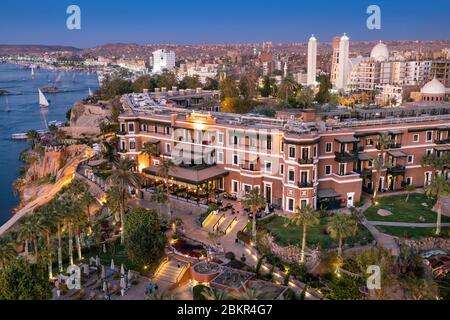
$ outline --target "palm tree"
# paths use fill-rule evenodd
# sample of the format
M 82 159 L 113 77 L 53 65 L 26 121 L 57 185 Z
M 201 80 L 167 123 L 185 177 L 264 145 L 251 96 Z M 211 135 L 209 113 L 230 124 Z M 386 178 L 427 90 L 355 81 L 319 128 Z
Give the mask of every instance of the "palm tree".
M 81 230 L 82 230 L 86 229 L 89 225 L 89 220 L 85 214 L 80 210 L 81 211 L 78 211 L 74 212 L 73 218 L 73 222 L 75 227 L 75 236 L 77 251 L 78 256 L 78 260 L 81 261 L 82 260 L 81 239 Z
M 288 224 L 303 228 L 303 232 L 301 252 L 301 258 L 300 263 L 304 265 L 305 257 L 306 237 L 307 231 L 307 227 L 319 224 L 320 220 L 318 212 L 309 206 L 304 208 L 297 208 L 295 212 L 290 219 Z
M 406 196 L 405 202 L 408 202 L 411 194 L 412 193 L 416 190 L 416 187 L 414 185 L 410 184 L 411 185 L 406 185 L 404 188 L 404 189 L 407 193 L 407 198 Z
M 248 287 L 244 286 L 244 290 L 240 292 L 235 292 L 231 293 L 231 297 L 237 300 L 245 300 L 249 301 L 262 300 L 268 300 L 271 295 L 273 291 L 262 286 L 258 286 Z
M 173 300 L 177 300 L 178 296 L 177 294 L 172 292 L 162 290 L 156 290 L 151 293 L 145 295 L 145 300 L 166 300 L 164 301 Z
M 153 143 L 148 142 L 146 143 L 145 143 L 142 150 L 142 154 L 148 156 L 149 158 L 158 157 L 160 154 L 159 149 L 157 145 Z
M 52 268 L 52 251 L 53 253 L 51 236 L 56 224 L 55 218 L 53 212 L 52 204 L 50 203 L 40 208 L 36 213 L 38 217 L 39 223 L 42 227 L 43 235 L 46 239 L 46 243 L 48 254 L 48 265 L 49 279 L 53 279 Z
M 441 231 L 442 209 L 442 198 L 450 194 L 450 181 L 446 179 L 446 177 L 442 175 L 437 175 L 439 176 L 435 176 L 431 183 L 425 187 L 425 191 L 428 196 L 432 197 L 437 199 L 437 222 L 436 235 L 440 235 Z
M 375 184 L 373 192 L 373 197 L 372 202 L 375 204 L 378 193 L 380 186 L 380 179 L 382 175 L 382 171 L 386 166 L 385 157 L 386 151 L 393 142 L 393 140 L 387 133 L 382 133 L 377 140 L 377 145 L 380 150 L 379 156 L 374 160 L 373 165 L 376 171 Z
M 91 205 L 93 205 L 97 200 L 89 191 L 85 191 L 81 196 L 79 201 L 81 206 L 85 208 L 86 208 L 86 212 L 87 216 L 89 222 L 91 222 L 91 215 L 90 211 Z
M 124 242 L 124 235 L 123 231 L 124 225 L 124 219 L 126 203 L 126 195 L 128 192 L 128 188 L 132 187 L 137 189 L 140 188 L 141 183 L 141 179 L 139 174 L 131 171 L 133 164 L 130 160 L 126 159 L 118 159 L 114 164 L 115 168 L 107 179 L 108 183 L 115 186 L 119 189 L 120 193 L 119 195 L 120 199 L 120 206 L 121 234 L 121 244 L 125 243 Z
M 54 218 L 57 229 L 57 240 L 58 246 L 57 255 L 59 271 L 61 272 L 63 271 L 62 258 L 62 226 L 64 222 L 64 216 L 63 205 L 61 201 L 62 200 L 58 200 L 53 203 L 52 208 L 53 218 Z
M 36 142 L 36 141 L 39 136 L 38 132 L 35 130 L 29 130 L 26 135 L 27 140 L 30 144 L 32 149 L 34 149 Z
M 158 169 L 157 175 L 163 179 L 164 179 L 164 181 L 166 186 L 166 190 L 168 190 L 168 183 L 169 175 L 170 171 L 174 171 L 176 167 L 176 165 L 170 160 L 163 160 Z
M 169 198 L 164 190 L 165 189 L 161 186 L 160 186 L 156 188 L 155 193 L 152 194 L 150 199 L 151 201 L 156 203 L 158 207 L 158 213 L 160 217 L 161 219 L 162 217 L 162 209 L 161 211 L 162 206 L 167 204 L 169 202 Z
M 446 176 L 450 167 L 450 153 L 445 153 L 441 156 L 438 156 L 437 152 L 432 154 L 424 156 L 421 160 L 422 167 L 427 168 L 432 168 L 435 174 L 435 177 L 439 172 L 442 174 Z
M 3 269 L 4 265 L 9 261 L 15 258 L 17 254 L 15 248 L 14 244 L 10 241 L 9 241 L 4 237 L 0 237 L 0 270 Z
M 358 221 L 355 216 L 346 214 L 342 212 L 338 212 L 329 220 L 327 229 L 333 239 L 338 239 L 339 243 L 338 248 L 338 257 L 341 258 L 342 256 L 342 249 L 343 243 L 345 238 L 351 237 L 356 235 L 358 231 Z
M 297 85 L 292 77 L 287 77 L 281 82 L 279 90 L 279 98 L 285 101 L 286 102 L 288 102 L 289 98 L 295 95 L 295 93 L 297 89 Z
M 201 293 L 204 298 L 209 301 L 229 300 L 230 300 L 230 296 L 228 294 L 225 290 L 219 290 L 214 288 L 208 287 L 207 287 Z
M 258 188 L 254 188 L 244 195 L 244 196 L 241 200 L 241 202 L 244 208 L 250 209 L 251 212 L 253 216 L 252 225 L 252 235 L 254 244 L 256 244 L 257 238 L 256 240 L 257 235 L 256 224 L 256 218 L 257 210 L 266 206 L 266 199 L 260 194 L 260 190 Z

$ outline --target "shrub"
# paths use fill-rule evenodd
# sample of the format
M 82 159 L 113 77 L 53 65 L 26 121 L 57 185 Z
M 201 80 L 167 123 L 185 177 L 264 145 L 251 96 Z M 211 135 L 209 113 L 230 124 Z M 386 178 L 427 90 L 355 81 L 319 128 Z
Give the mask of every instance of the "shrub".
M 193 299 L 196 300 L 206 300 L 206 299 L 203 295 L 204 290 L 209 288 L 203 285 L 196 285 L 198 286 L 193 287 Z
M 231 261 L 234 260 L 235 260 L 235 254 L 232 252 L 228 252 L 225 254 L 225 258 Z

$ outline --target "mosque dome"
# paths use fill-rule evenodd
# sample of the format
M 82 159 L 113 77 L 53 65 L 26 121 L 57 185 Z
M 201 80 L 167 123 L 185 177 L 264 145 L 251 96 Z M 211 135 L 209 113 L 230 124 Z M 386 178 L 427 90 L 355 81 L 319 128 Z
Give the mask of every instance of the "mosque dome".
M 435 78 L 434 79 L 424 85 L 421 90 L 421 93 L 427 95 L 445 95 L 446 91 L 446 89 L 444 85 L 439 81 Z
M 371 58 L 378 62 L 385 61 L 389 59 L 389 51 L 387 47 L 384 43 L 380 42 L 375 46 L 374 47 L 371 52 Z

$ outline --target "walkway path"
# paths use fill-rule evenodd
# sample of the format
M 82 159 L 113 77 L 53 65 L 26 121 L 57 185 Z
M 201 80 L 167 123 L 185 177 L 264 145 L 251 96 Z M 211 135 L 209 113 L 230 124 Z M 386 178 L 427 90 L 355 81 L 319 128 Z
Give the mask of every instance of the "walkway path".
M 370 221 L 370 225 L 371 224 L 375 226 L 384 226 L 401 227 L 422 228 L 431 228 L 436 227 L 436 223 L 414 223 L 396 222 L 376 221 Z M 450 227 L 450 223 L 442 223 L 442 227 Z

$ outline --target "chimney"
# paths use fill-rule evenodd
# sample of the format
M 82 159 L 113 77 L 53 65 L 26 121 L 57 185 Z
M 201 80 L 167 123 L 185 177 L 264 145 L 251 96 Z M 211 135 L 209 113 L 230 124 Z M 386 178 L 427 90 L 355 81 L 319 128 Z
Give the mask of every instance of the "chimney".
M 301 112 L 301 118 L 302 118 L 304 122 L 312 122 L 316 120 L 316 113 L 315 109 L 306 109 Z
M 167 92 L 167 88 L 166 87 L 162 87 L 161 90 L 162 93 L 166 93 Z
M 149 90 L 150 89 L 143 89 L 143 94 L 148 94 Z
M 174 94 L 177 93 L 178 88 L 175 86 L 174 87 L 173 85 L 172 90 Z
M 160 92 L 160 88 L 155 88 L 154 91 L 155 93 L 159 93 Z

